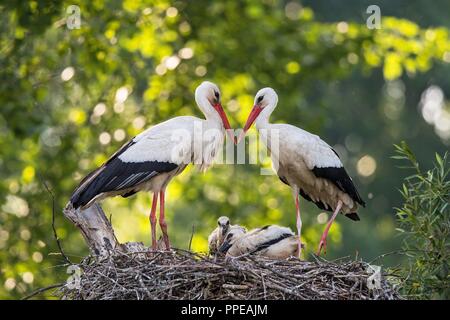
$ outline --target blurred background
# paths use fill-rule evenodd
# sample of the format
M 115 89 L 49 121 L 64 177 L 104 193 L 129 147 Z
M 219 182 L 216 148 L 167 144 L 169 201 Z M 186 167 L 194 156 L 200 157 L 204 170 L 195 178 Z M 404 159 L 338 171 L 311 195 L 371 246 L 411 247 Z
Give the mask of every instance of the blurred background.
M 399 248 L 402 239 L 396 230 L 395 207 L 401 206 L 402 199 L 398 190 L 409 173 L 390 157 L 394 154 L 393 144 L 405 140 L 425 167 L 431 166 L 435 152 L 448 151 L 450 142 L 450 1 L 377 1 L 381 15 L 381 29 L 369 29 L 366 23 L 371 14 L 366 12 L 372 1 L 286 1 L 264 0 L 226 1 L 109 0 L 71 1 L 1 1 L 0 11 L 0 298 L 18 298 L 37 288 L 63 281 L 68 277 L 52 231 L 52 196 L 44 189 L 44 180 L 54 195 L 56 229 L 66 253 L 75 263 L 89 252 L 78 230 L 63 217 L 62 210 L 80 179 L 103 162 L 126 141 L 153 124 L 178 115 L 201 115 L 194 102 L 193 90 L 203 80 L 212 80 L 221 86 L 223 104 L 234 128 L 242 127 L 258 89 L 264 86 L 274 87 L 279 95 L 279 106 L 272 117 L 273 122 L 290 123 L 319 135 L 335 148 L 368 206 L 359 212 L 362 221 L 355 222 L 339 216 L 330 233 L 326 259 L 348 256 L 370 260 Z M 187 249 L 193 226 L 192 250 L 207 251 L 207 235 L 215 227 L 218 216 L 225 215 L 249 228 L 275 223 L 295 228 L 295 209 L 289 189 L 274 176 L 260 176 L 260 165 L 217 165 L 203 175 L 190 167 L 170 184 L 168 191 L 167 214 L 171 239 L 176 247 Z M 140 241 L 150 245 L 149 213 L 152 195 L 142 193 L 129 199 L 115 198 L 102 202 L 120 241 Z M 306 259 L 311 259 L 329 215 L 306 201 L 301 201 L 304 240 L 307 245 Z M 403 264 L 403 256 L 389 255 L 377 263 L 386 266 Z M 70 5 L 79 8 L 80 28 L 68 28 L 76 13 Z M 261 164 L 270 168 L 270 159 Z

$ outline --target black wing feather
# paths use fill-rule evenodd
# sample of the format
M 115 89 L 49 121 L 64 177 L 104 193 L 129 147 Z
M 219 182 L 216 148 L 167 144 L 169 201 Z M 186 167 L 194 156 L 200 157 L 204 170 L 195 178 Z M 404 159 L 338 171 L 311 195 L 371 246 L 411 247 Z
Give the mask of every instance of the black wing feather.
M 326 206 L 322 201 L 317 201 L 317 202 L 312 200 L 309 196 L 309 195 L 305 193 L 302 189 L 300 189 L 299 194 L 305 199 L 309 201 L 314 203 L 318 208 L 327 211 L 332 211 L 332 209 Z
M 331 208 L 326 206 L 323 202 L 319 201 L 317 202 L 312 200 L 304 191 L 300 189 L 300 192 L 299 192 L 302 197 L 307 200 L 314 203 L 318 208 L 323 210 L 332 212 L 334 210 Z M 354 221 L 359 221 L 360 219 L 357 213 L 355 212 L 351 212 L 353 213 L 349 213 L 345 214 L 345 216 Z
M 285 184 L 289 186 L 289 184 L 287 180 L 284 176 L 278 176 L 280 180 L 281 181 Z
M 316 177 L 321 178 L 327 179 L 338 187 L 342 191 L 346 193 L 355 201 L 364 207 L 365 207 L 365 203 L 362 199 L 357 190 L 352 180 L 347 173 L 344 167 L 321 167 L 323 168 L 314 167 L 312 171 Z
M 360 221 L 360 219 L 357 213 L 356 212 L 352 212 L 352 213 L 345 214 L 345 216 L 354 221 Z
M 126 190 L 147 181 L 157 175 L 164 172 L 169 172 L 177 168 L 179 165 L 168 162 L 151 161 L 139 162 L 125 162 L 117 157 L 136 142 L 130 141 L 117 152 L 102 166 L 89 174 L 80 184 L 73 194 L 70 201 L 75 209 L 85 206 L 87 204 L 98 195 L 106 192 Z M 123 196 L 131 196 L 135 191 L 131 190 Z M 89 183 L 85 184 L 86 180 L 94 175 L 96 175 Z
M 123 145 L 122 145 L 120 149 L 113 154 L 107 161 L 98 168 L 94 170 L 87 175 L 83 178 L 74 192 L 74 195 L 78 190 L 85 182 L 86 181 L 100 171 L 114 159 L 118 157 L 120 155 L 130 147 L 136 143 L 133 138 L 129 141 Z
M 267 248 L 287 238 L 292 236 L 292 234 L 288 233 L 284 233 L 279 236 L 279 237 L 269 240 L 258 245 L 253 252 L 254 253 L 258 252 Z
M 348 194 L 355 201 L 365 207 L 365 203 L 360 196 L 352 180 L 347 173 L 343 167 L 338 168 L 334 167 L 319 168 L 315 167 L 312 171 L 316 177 L 327 179 L 337 186 L 340 190 Z M 328 206 L 321 201 L 313 201 L 310 196 L 301 189 L 300 188 L 299 193 L 302 197 L 308 201 L 313 202 L 319 209 L 332 212 L 334 210 Z M 359 221 L 360 219 L 356 212 L 350 213 L 344 215 L 354 221 Z M 289 185 L 288 181 L 284 176 L 279 176 L 279 178 L 284 184 Z M 340 158 L 336 151 L 331 148 L 334 154 L 339 158 Z

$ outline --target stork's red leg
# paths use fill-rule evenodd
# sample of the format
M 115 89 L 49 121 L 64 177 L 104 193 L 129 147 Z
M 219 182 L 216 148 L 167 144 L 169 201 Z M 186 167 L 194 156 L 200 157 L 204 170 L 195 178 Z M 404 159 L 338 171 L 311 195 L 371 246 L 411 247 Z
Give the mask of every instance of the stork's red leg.
M 165 206 L 164 208 L 165 200 L 165 191 L 163 190 L 161 191 L 160 192 L 160 209 L 159 224 L 161 228 L 163 235 L 163 239 L 167 250 L 171 249 L 170 248 L 170 245 L 169 238 L 167 230 L 167 224 L 165 220 Z
M 341 200 L 339 200 L 337 206 L 324 231 L 320 241 L 318 250 L 317 255 L 320 255 L 322 248 L 324 249 L 324 253 L 326 254 L 326 249 L 327 241 L 326 239 L 330 228 L 337 215 L 342 207 L 343 204 Z
M 302 223 L 300 213 L 299 197 L 298 192 L 297 192 L 295 196 L 296 212 L 296 222 L 298 237 L 298 258 L 301 259 L 301 248 L 302 250 L 301 243 L 301 233 Z
M 152 205 L 150 214 L 149 218 L 151 226 L 152 250 L 157 248 L 156 233 L 156 210 L 158 197 L 158 193 L 156 191 L 153 195 Z

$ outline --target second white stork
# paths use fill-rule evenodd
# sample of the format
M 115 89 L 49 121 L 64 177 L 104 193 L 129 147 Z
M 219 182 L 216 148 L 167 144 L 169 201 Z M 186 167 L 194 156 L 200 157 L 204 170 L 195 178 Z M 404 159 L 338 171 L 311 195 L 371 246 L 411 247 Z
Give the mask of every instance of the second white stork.
M 249 115 L 239 140 L 243 137 L 254 122 L 262 138 L 271 154 L 272 164 L 278 175 L 280 180 L 291 187 L 295 201 L 297 222 L 296 223 L 299 241 L 298 246 L 299 258 L 301 253 L 301 246 L 300 242 L 302 223 L 300 214 L 299 195 L 317 205 L 320 209 L 333 212 L 321 237 L 317 254 L 319 254 L 323 248 L 326 253 L 326 239 L 330 228 L 338 213 L 342 212 L 346 217 L 356 221 L 359 217 L 356 211 L 359 205 L 366 206 L 358 192 L 352 180 L 347 173 L 337 153 L 325 142 L 318 136 L 297 127 L 287 124 L 275 124 L 269 123 L 269 118 L 278 103 L 278 96 L 273 88 L 263 88 L 256 94 L 253 107 Z M 272 150 L 273 139 L 278 139 L 278 150 Z
M 170 249 L 170 245 L 165 218 L 165 190 L 167 185 L 172 178 L 182 172 L 189 163 L 194 163 L 199 169 L 203 171 L 210 167 L 223 144 L 225 130 L 230 129 L 230 124 L 222 107 L 219 88 L 213 83 L 205 81 L 195 90 L 195 100 L 206 119 L 189 116 L 176 117 L 149 128 L 125 144 L 102 165 L 84 178 L 71 196 L 70 203 L 74 209 L 84 209 L 103 198 L 120 195 L 124 197 L 128 197 L 140 191 L 154 192 L 150 215 L 152 246 L 155 250 L 157 245 L 156 236 L 156 209 L 159 193 L 160 207 L 159 224 L 163 234 L 163 238 L 166 248 Z

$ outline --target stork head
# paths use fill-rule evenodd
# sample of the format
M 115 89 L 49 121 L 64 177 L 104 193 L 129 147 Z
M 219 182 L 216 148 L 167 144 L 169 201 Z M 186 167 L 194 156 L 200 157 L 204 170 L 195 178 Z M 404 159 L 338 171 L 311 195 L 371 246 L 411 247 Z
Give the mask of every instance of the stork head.
M 260 89 L 257 93 L 254 100 L 254 105 L 248 117 L 241 134 L 239 137 L 238 142 L 242 139 L 255 121 L 260 115 L 262 113 L 268 118 L 276 106 L 278 101 L 278 96 L 274 89 L 269 87 L 265 87 L 267 88 Z
M 221 235 L 223 238 L 228 231 L 230 226 L 230 222 L 229 218 L 225 216 L 220 216 L 222 217 L 219 217 L 217 222 L 219 227 L 221 231 Z
M 235 225 L 233 225 L 228 232 L 225 237 L 224 241 L 218 250 L 221 253 L 226 253 L 235 242 L 243 236 L 245 235 L 246 231 L 247 230 L 243 227 Z
M 195 99 L 199 107 L 208 119 L 208 117 L 213 117 L 217 118 L 217 116 L 221 119 L 223 126 L 229 134 L 233 142 L 235 142 L 234 134 L 231 133 L 231 129 L 229 121 L 225 113 L 221 104 L 221 94 L 219 89 L 217 85 L 209 81 L 204 81 L 196 88 L 195 95 Z

